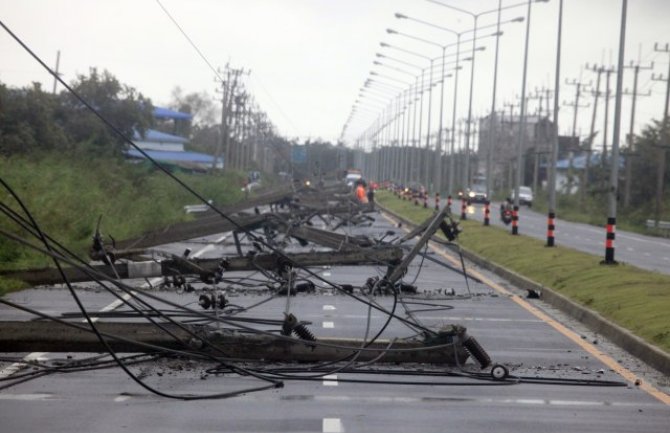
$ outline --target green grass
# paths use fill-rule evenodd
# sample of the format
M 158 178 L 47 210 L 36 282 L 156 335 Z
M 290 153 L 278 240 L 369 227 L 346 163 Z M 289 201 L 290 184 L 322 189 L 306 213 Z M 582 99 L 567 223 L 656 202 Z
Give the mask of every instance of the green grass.
M 665 351 L 670 353 L 670 276 L 643 270 L 629 265 L 601 266 L 599 257 L 562 247 L 546 248 L 543 241 L 523 236 L 512 236 L 508 231 L 494 227 L 485 227 L 476 221 L 462 221 L 463 232 L 459 237 L 459 243 L 465 248 L 489 260 L 550 288 L 591 309 Z M 424 220 L 433 212 L 399 199 L 387 192 L 381 192 L 375 197 L 379 203 L 417 223 Z
M 123 239 L 137 235 L 145 231 L 189 218 L 183 211 L 183 205 L 198 203 L 196 199 L 164 174 L 142 166 L 136 166 L 114 159 L 85 160 L 53 155 L 43 155 L 37 158 L 31 157 L 0 158 L 0 176 L 18 194 L 43 230 L 81 256 L 87 252 L 99 216 L 103 215 L 101 229 L 105 236 L 111 235 L 116 239 Z M 178 177 L 204 196 L 219 205 L 225 205 L 243 199 L 243 194 L 240 189 L 243 179 L 239 172 L 222 175 L 202 175 L 178 174 Z M 47 257 L 23 247 L 0 235 L 0 270 L 7 270 L 48 266 L 52 263 Z M 4 215 L 0 215 L 0 228 L 25 237 L 30 237 Z M 21 214 L 18 204 L 4 188 L 0 188 L 0 201 Z M 0 279 L 0 294 L 22 287 L 19 282 Z

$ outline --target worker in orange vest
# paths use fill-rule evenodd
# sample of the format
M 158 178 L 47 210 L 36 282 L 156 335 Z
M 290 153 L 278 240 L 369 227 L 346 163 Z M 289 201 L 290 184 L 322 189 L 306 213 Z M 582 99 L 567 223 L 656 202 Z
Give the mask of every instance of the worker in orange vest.
M 364 184 L 364 182 L 360 181 L 359 181 L 356 188 L 355 193 L 356 191 L 356 196 L 360 203 L 366 204 L 369 202 L 368 201 Z

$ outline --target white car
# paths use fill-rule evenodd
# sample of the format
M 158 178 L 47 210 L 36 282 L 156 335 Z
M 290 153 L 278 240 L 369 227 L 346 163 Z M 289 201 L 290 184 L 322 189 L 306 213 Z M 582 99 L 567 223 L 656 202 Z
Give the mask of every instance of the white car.
M 347 186 L 352 187 L 354 186 L 356 182 L 362 179 L 362 175 L 359 173 L 348 173 L 345 179 Z
M 520 186 L 519 191 L 519 205 L 527 205 L 528 207 L 532 207 L 532 203 L 534 199 L 533 193 L 531 188 L 527 186 Z M 512 201 L 516 200 L 515 199 L 515 190 L 513 189 L 510 194 Z

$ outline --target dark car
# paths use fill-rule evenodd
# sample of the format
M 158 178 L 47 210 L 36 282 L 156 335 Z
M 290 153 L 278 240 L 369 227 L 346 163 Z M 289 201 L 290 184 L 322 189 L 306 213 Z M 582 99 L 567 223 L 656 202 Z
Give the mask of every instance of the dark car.
M 415 182 L 410 182 L 405 186 L 404 191 L 407 194 L 416 199 L 423 199 L 426 193 L 426 189 L 422 184 Z
M 487 200 L 487 196 L 486 191 L 484 186 L 479 185 L 475 185 L 469 188 L 464 191 L 459 191 L 458 193 L 459 199 L 465 198 L 469 203 L 485 203 Z

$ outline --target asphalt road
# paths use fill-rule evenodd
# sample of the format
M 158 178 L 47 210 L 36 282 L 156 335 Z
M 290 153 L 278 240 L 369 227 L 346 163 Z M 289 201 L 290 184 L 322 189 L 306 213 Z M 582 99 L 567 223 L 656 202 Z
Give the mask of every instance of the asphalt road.
M 461 371 L 453 368 L 424 365 L 374 365 L 381 371 L 358 374 L 339 372 L 309 380 L 286 380 L 284 388 L 250 393 L 224 400 L 179 401 L 158 397 L 141 388 L 117 368 L 62 374 L 55 373 L 0 390 L 0 432 L 71 431 L 102 432 L 118 431 L 203 432 L 414 432 L 667 432 L 670 415 L 669 379 L 646 368 L 643 364 L 537 300 L 522 299 L 522 293 L 496 277 L 468 265 L 468 269 L 486 282 L 466 281 L 460 274 L 418 257 L 411 265 L 404 281 L 416 281 L 419 293 L 404 298 L 408 310 L 425 326 L 435 329 L 452 322 L 464 325 L 495 361 L 508 367 L 512 375 L 536 378 L 608 381 L 622 382 L 625 386 L 571 385 L 490 382 L 466 377 L 397 375 L 391 372 L 403 373 Z M 312 322 L 308 327 L 317 336 L 362 338 L 381 329 L 387 317 L 318 283 L 318 291 L 290 298 L 290 310 L 301 320 Z M 230 374 L 214 374 L 210 369 L 216 364 L 175 359 L 162 359 L 130 367 L 148 383 L 164 392 L 203 395 L 232 391 L 262 385 L 257 379 Z M 74 303 L 62 286 L 27 290 L 7 296 L 10 300 L 54 314 L 76 311 Z M 368 277 L 381 275 L 385 268 L 332 266 L 314 269 L 321 277 L 342 283 L 361 285 Z M 215 257 L 233 252 L 228 238 L 222 235 L 166 247 L 176 253 L 188 246 L 200 257 Z M 30 355 L 52 365 L 70 362 L 85 355 L 65 353 L 29 354 L 5 354 L 0 366 L 0 379 L 18 371 L 8 357 L 23 358 Z M 88 283 L 79 290 L 89 311 L 124 311 L 113 307 L 115 298 Z M 282 319 L 287 303 L 286 297 L 276 297 L 248 311 L 243 316 Z M 230 302 L 247 307 L 269 298 L 263 290 L 237 289 L 226 292 Z M 391 221 L 378 215 L 373 226 L 346 228 L 352 232 L 379 236 L 391 230 L 401 234 Z M 413 337 L 416 332 L 394 319 L 381 335 L 388 338 Z M 181 304 L 194 306 L 198 294 L 163 290 L 154 293 Z M 0 305 L 0 320 L 28 320 L 30 316 Z M 389 309 L 394 302 L 391 296 L 376 296 L 375 301 Z M 432 250 L 430 256 L 442 260 L 454 260 L 453 254 L 444 258 L 442 250 Z M 478 366 L 470 359 L 462 369 L 478 373 Z M 254 325 L 271 331 L 271 325 Z M 264 368 L 285 366 L 263 364 Z M 640 377 L 642 386 L 633 384 Z
M 670 238 L 652 237 L 624 231 L 617 230 L 615 244 L 615 260 L 641 268 L 666 274 L 670 274 Z M 578 223 L 555 219 L 555 244 L 567 247 L 595 255 L 604 257 L 606 232 L 604 228 Z M 547 215 L 539 213 L 525 206 L 521 206 L 519 212 L 519 234 L 528 236 L 545 241 L 547 236 Z M 490 225 L 507 228 L 511 233 L 511 226 L 506 226 L 500 219 L 500 202 L 492 202 L 490 206 Z M 484 218 L 484 204 L 473 204 L 467 208 L 467 218 L 483 222 Z M 451 208 L 454 215 L 461 217 L 461 204 L 460 200 L 454 200 Z M 429 198 L 429 205 L 434 207 L 434 198 Z M 446 206 L 446 200 L 442 199 L 440 203 L 441 207 Z

